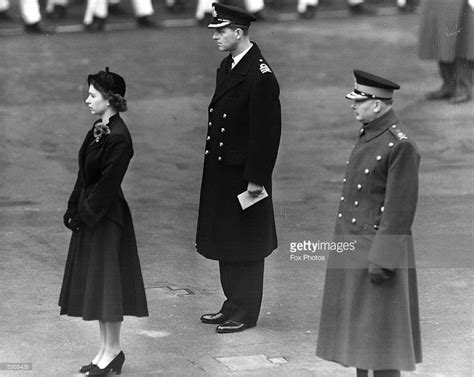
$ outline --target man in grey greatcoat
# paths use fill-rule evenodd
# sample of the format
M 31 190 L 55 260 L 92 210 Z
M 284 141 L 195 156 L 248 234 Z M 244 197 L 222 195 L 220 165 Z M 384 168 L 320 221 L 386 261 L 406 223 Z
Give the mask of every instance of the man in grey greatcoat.
M 213 3 L 216 16 L 208 27 L 214 30 L 213 37 L 220 51 L 229 53 L 218 68 L 215 92 L 208 108 L 208 120 L 196 239 L 196 250 L 206 258 L 219 261 L 220 281 L 226 299 L 219 311 L 201 316 L 201 322 L 218 325 L 216 331 L 220 333 L 230 333 L 244 330 L 255 326 L 259 315 L 263 290 L 264 259 L 277 247 L 277 240 L 272 199 L 272 173 L 278 152 L 281 130 L 281 108 L 279 98 L 279 86 L 272 69 L 262 56 L 257 45 L 249 39 L 248 28 L 255 17 L 240 8 Z M 244 210 L 237 196 L 245 192 L 250 199 L 262 199 Z
M 421 20 L 419 31 L 419 55 L 421 59 L 431 59 L 437 61 L 442 82 L 441 88 L 427 93 L 426 98 L 430 100 L 448 100 L 454 104 L 464 103 L 472 99 L 472 77 L 474 65 L 474 0 L 423 0 L 420 7 Z
M 328 259 L 316 355 L 321 358 L 357 368 L 357 377 L 368 376 L 368 370 L 373 370 L 376 377 L 400 377 L 400 370 L 413 370 L 422 357 L 421 352 L 420 329 L 416 273 L 411 228 L 414 219 L 418 194 L 418 171 L 420 158 L 416 145 L 406 133 L 404 125 L 392 109 L 393 91 L 399 89 L 399 84 L 366 72 L 355 70 L 354 74 L 356 79 L 355 89 L 345 97 L 352 100 L 352 109 L 357 120 L 362 123 L 357 141 L 348 160 L 334 233 L 334 242 L 351 244 L 355 247 L 339 252 L 331 252 Z

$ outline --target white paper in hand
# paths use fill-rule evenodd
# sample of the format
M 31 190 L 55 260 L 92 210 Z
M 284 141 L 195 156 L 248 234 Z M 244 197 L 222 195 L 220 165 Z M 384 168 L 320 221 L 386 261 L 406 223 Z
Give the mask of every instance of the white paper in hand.
M 238 199 L 242 208 L 242 210 L 244 210 L 265 198 L 268 197 L 268 194 L 264 187 L 263 192 L 259 195 L 255 197 L 250 194 L 247 190 L 238 195 L 237 196 Z

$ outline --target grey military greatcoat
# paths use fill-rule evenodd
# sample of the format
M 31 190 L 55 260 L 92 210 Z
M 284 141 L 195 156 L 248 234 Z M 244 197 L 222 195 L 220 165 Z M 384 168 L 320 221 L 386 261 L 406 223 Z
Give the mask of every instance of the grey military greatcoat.
M 329 256 L 323 299 L 317 349 L 318 357 L 345 365 L 370 370 L 394 369 L 399 370 L 413 370 L 416 363 L 421 362 L 421 348 L 416 273 L 411 228 L 414 219 L 418 192 L 418 170 L 420 159 L 416 146 L 405 133 L 404 128 L 394 112 L 390 111 L 361 129 L 360 136 L 348 161 L 335 229 L 334 242 L 355 242 L 355 249 L 342 252 L 331 252 Z M 380 285 L 376 285 L 369 280 L 368 271 L 369 262 L 392 271 L 392 276 Z

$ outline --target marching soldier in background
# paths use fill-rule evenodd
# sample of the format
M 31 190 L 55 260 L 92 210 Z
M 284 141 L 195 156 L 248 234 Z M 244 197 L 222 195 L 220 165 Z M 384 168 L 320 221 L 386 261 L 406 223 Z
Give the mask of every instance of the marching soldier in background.
M 430 100 L 440 100 L 445 99 L 449 100 L 454 104 L 470 101 L 472 97 L 472 74 L 474 66 L 474 0 L 423 0 L 420 7 L 421 21 L 419 36 L 419 55 L 421 59 L 432 59 L 438 62 L 440 76 L 443 82 L 440 89 L 427 93 L 426 98 Z
M 305 19 L 311 19 L 315 17 L 317 9 L 319 5 L 319 0 L 298 0 L 297 5 L 297 12 L 300 18 Z M 377 12 L 375 8 L 371 6 L 364 3 L 364 0 L 346 0 L 347 5 L 349 12 L 353 15 L 375 15 Z
M 197 2 L 195 16 L 198 25 L 203 26 L 207 25 L 208 23 L 212 21 L 212 13 L 213 9 L 212 5 L 214 2 L 214 0 L 198 0 Z
M 85 31 L 94 32 L 99 32 L 104 30 L 109 12 L 109 0 L 87 0 L 87 4 L 84 16 L 83 23 Z M 156 29 L 161 27 L 161 25 L 157 24 L 152 18 L 154 11 L 153 5 L 151 0 L 130 0 L 135 14 L 137 27 L 144 28 L 154 28 Z M 118 2 L 113 2 L 114 6 L 118 6 Z
M 333 252 L 329 255 L 323 299 L 316 356 L 344 365 L 356 367 L 358 377 L 368 376 L 368 370 L 373 370 L 376 377 L 399 377 L 401 370 L 413 370 L 422 359 L 416 273 L 411 229 L 417 204 L 419 156 L 416 145 L 404 131 L 404 127 L 392 108 L 393 91 L 400 88 L 398 84 L 374 75 L 355 70 L 356 88 L 345 97 L 353 101 L 352 106 L 356 119 L 362 123 L 358 139 L 347 162 L 347 166 L 335 229 L 334 241 L 352 243 L 354 250 L 347 249 L 341 253 Z
M 281 129 L 281 108 L 279 98 L 279 85 L 271 68 L 261 54 L 257 45 L 250 41 L 248 31 L 251 22 L 256 20 L 252 15 L 237 7 L 214 4 L 216 16 L 208 27 L 214 29 L 213 37 L 220 51 L 229 52 L 217 71 L 216 89 L 208 109 L 209 118 L 200 199 L 196 241 L 196 250 L 206 258 L 219 261 L 221 285 L 226 298 L 220 310 L 212 314 L 206 314 L 201 317 L 201 322 L 218 325 L 216 331 L 221 334 L 240 331 L 256 326 L 261 306 L 263 287 L 264 260 L 277 246 L 277 240 L 272 199 L 272 174 L 278 151 Z M 244 192 L 254 199 L 262 195 L 262 199 L 243 211 L 237 196 Z
M 49 28 L 45 28 L 41 23 L 41 17 L 39 1 L 37 0 L 20 0 L 19 5 L 24 27 L 24 31 L 27 33 L 36 34 L 49 34 L 54 33 L 54 29 Z M 11 16 L 7 13 L 10 7 L 10 0 L 0 0 L 0 21 L 5 20 L 10 20 Z

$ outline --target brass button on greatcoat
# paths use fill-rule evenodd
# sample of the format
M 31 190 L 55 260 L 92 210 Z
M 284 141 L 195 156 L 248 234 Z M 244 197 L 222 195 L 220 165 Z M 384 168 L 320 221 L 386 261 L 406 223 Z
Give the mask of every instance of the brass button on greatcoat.
M 338 213 L 337 217 L 340 219 L 343 217 L 342 213 Z
M 359 206 L 359 202 L 357 201 L 355 201 L 354 204 L 355 207 L 358 207 Z
M 205 150 L 205 155 L 208 155 L 209 153 L 209 151 L 207 150 Z
M 221 133 L 224 133 L 225 132 L 225 128 L 221 128 Z
M 362 185 L 360 184 L 358 184 L 357 187 L 358 190 L 361 190 L 362 189 Z
M 356 219 L 354 218 L 352 218 L 351 222 L 352 224 L 356 224 Z
M 221 147 L 225 144 L 222 142 L 221 142 L 219 143 L 219 147 Z

